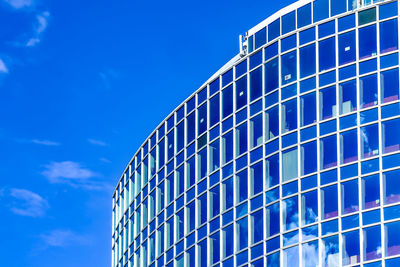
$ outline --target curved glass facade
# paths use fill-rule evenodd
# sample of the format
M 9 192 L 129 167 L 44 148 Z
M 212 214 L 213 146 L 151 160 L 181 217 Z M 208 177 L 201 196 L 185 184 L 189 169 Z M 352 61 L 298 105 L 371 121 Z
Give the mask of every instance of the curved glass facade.
M 283 9 L 249 31 L 241 45 L 241 52 L 163 121 L 139 149 L 122 175 L 113 196 L 112 266 L 345 266 L 400 266 L 400 109 L 399 86 L 399 9 L 397 1 L 307 0 L 297 2 Z

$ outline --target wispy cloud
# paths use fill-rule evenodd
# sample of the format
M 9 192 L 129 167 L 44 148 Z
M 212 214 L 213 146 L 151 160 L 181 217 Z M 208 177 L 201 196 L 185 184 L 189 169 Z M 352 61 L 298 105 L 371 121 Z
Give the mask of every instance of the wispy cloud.
M 18 215 L 32 217 L 41 217 L 45 215 L 45 213 L 49 206 L 47 201 L 39 195 L 31 191 L 24 189 L 12 188 L 6 192 L 3 189 L 3 196 L 6 196 L 10 198 L 10 203 L 7 204 L 12 212 Z
M 45 234 L 40 235 L 40 237 L 43 243 L 44 247 L 65 247 L 73 245 L 84 245 L 89 244 L 90 240 L 87 236 L 81 235 L 78 234 L 70 230 L 58 229 L 49 232 Z
M 50 14 L 50 13 L 46 11 L 47 12 L 42 12 L 42 13 L 36 16 L 37 21 L 34 31 L 33 37 L 28 40 L 26 44 L 27 47 L 31 47 L 37 45 L 41 40 L 40 38 L 42 34 L 46 29 L 48 25 L 48 21 Z
M 108 68 L 104 70 L 99 72 L 98 74 L 101 80 L 103 85 L 104 85 L 105 89 L 111 89 L 111 87 L 112 81 L 118 78 L 119 78 L 120 74 L 118 72 L 111 68 Z
M 105 163 L 110 163 L 112 162 L 108 159 L 103 157 L 99 159 L 101 161 Z
M 46 177 L 51 183 L 57 183 L 66 184 L 73 187 L 77 188 L 81 188 L 87 190 L 110 190 L 111 185 L 95 178 L 101 177 L 101 175 L 81 165 L 80 163 L 71 161 L 63 161 L 61 162 L 52 162 L 49 164 L 44 166 L 46 170 L 42 171 L 42 175 Z
M 34 3 L 34 1 L 32 0 L 3 0 L 7 3 L 16 9 L 18 9 L 32 6 Z
M 31 140 L 32 143 L 40 145 L 49 146 L 58 146 L 62 145 L 60 143 L 48 140 L 44 140 L 35 139 Z
M 0 73 L 8 73 L 9 71 L 6 65 L 2 59 L 0 59 Z
M 99 146 L 107 146 L 107 143 L 104 142 L 99 140 L 93 139 L 88 139 L 88 142 L 91 144 Z

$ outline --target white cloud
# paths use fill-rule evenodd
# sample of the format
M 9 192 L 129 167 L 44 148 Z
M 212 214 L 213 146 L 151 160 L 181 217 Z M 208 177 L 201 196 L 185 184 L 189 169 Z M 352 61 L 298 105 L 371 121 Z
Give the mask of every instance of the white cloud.
M 0 59 L 0 73 L 8 73 L 9 71 L 6 65 L 2 59 Z
M 56 182 L 61 179 L 87 179 L 98 175 L 94 172 L 81 166 L 80 163 L 69 161 L 65 161 L 61 162 L 53 162 L 45 166 L 46 170 L 41 173 L 52 182 Z
M 43 145 L 48 146 L 60 146 L 60 143 L 48 140 L 45 140 L 33 139 L 31 142 L 35 144 Z
M 40 236 L 42 240 L 45 247 L 64 247 L 72 245 L 84 245 L 88 243 L 89 239 L 86 237 L 75 233 L 70 230 L 57 229 L 49 232 Z
M 25 189 L 12 188 L 9 192 L 9 196 L 13 199 L 12 203 L 10 206 L 11 211 L 16 214 L 23 216 L 34 217 L 41 217 L 45 215 L 45 212 L 48 208 L 48 202 L 39 195 L 35 193 Z
M 103 157 L 99 159 L 101 161 L 105 163 L 110 163 L 112 162 L 108 159 Z
M 29 7 L 33 5 L 35 3 L 31 0 L 6 0 L 4 1 L 13 7 L 17 9 L 23 8 L 25 7 Z
M 42 13 L 36 16 L 37 22 L 37 24 L 34 30 L 34 36 L 27 41 L 26 45 L 27 47 L 31 47 L 37 45 L 41 41 L 40 39 L 41 35 L 46 29 L 48 25 L 48 19 L 50 15 L 50 13 L 46 11 L 47 12 L 42 12 Z
M 101 146 L 107 146 L 107 143 L 104 142 L 99 140 L 92 139 L 88 139 L 88 142 L 91 144 Z

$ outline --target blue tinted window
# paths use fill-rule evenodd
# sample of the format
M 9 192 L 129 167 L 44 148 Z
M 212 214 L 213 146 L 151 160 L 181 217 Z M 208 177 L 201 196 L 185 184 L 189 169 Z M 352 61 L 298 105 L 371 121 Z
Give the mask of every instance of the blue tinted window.
M 356 60 L 356 46 L 355 35 L 355 31 L 352 31 L 339 35 L 339 65 L 341 65 L 349 63 Z
M 364 249 L 365 251 L 364 256 L 364 260 L 371 260 L 382 257 L 381 242 L 381 227 L 379 226 L 374 226 L 367 228 L 363 229 L 364 239 Z
M 339 85 L 339 112 L 340 114 L 344 114 L 357 110 L 357 89 L 356 80 L 352 80 L 347 82 L 346 82 Z
M 390 71 L 381 72 L 381 94 L 382 100 L 381 98 L 382 103 L 385 103 L 397 100 L 399 99 L 399 72 L 397 68 L 396 69 L 388 70 Z
M 333 116 L 336 116 L 336 86 L 332 86 L 327 88 L 320 90 L 320 97 L 321 101 L 320 106 L 320 119 L 322 120 L 330 118 Z
M 274 42 L 276 43 L 270 45 L 265 48 L 265 60 L 267 60 L 277 55 L 278 53 L 278 42 Z
M 316 222 L 318 219 L 318 192 L 319 191 L 316 190 L 306 193 L 301 196 L 302 200 L 302 225 L 305 225 Z
M 254 37 L 255 35 L 255 49 L 256 49 L 260 47 L 266 43 L 266 28 L 264 28 L 262 29 L 256 33 L 255 33 Z
M 282 133 L 284 133 L 293 130 L 297 128 L 297 100 L 293 99 L 282 104 Z
M 321 189 L 321 194 L 322 208 L 321 213 L 322 211 L 322 219 L 326 219 L 336 217 L 338 214 L 338 203 L 337 188 L 336 184 L 331 186 L 325 187 Z
M 299 216 L 298 205 L 298 200 L 297 196 L 285 200 L 282 202 L 283 206 L 283 213 L 282 211 L 283 217 L 283 222 L 284 230 L 290 230 L 295 228 L 298 227 L 298 220 Z
M 233 113 L 233 86 L 231 85 L 222 91 L 222 101 L 223 119 Z
M 319 86 L 322 87 L 329 84 L 334 83 L 336 80 L 336 70 L 335 70 L 325 73 L 319 75 Z
M 301 148 L 301 175 L 306 175 L 314 172 L 317 171 L 317 158 L 316 160 L 315 156 L 317 153 L 317 146 L 316 141 L 314 141 L 302 145 Z
M 378 91 L 378 86 L 377 77 L 376 73 L 371 75 L 365 76 L 361 78 L 360 78 L 359 82 L 360 90 L 360 102 L 361 108 L 365 108 L 377 105 L 378 97 L 377 95 Z
M 384 151 L 384 153 L 388 153 L 398 151 L 400 150 L 400 119 L 396 119 L 392 120 L 386 121 L 382 123 L 382 140 Z
M 335 0 L 331 1 L 331 15 L 334 16 L 343 13 L 347 11 L 346 8 L 347 10 L 346 3 L 347 5 L 346 0 Z
M 362 178 L 362 187 L 361 187 L 364 192 L 362 194 L 362 208 L 364 209 L 368 209 L 379 206 L 380 200 L 379 174 L 375 175 L 369 176 Z
M 262 95 L 262 67 L 259 67 L 259 68 L 255 70 L 250 73 L 250 101 L 252 101 L 256 99 Z
M 217 123 L 219 122 L 220 111 L 219 106 L 219 94 L 217 94 L 217 95 L 210 99 L 210 119 L 209 117 L 210 123 L 210 127 L 211 127 Z
M 235 75 L 236 73 L 236 78 L 240 77 L 242 75 L 247 72 L 247 61 L 245 60 L 239 64 L 235 67 L 236 72 Z M 211 84 L 210 86 L 210 96 L 211 94 Z
M 367 158 L 372 157 L 376 155 L 378 155 L 379 151 L 378 124 L 374 124 L 364 127 L 363 126 L 360 130 L 361 140 L 361 158 Z
M 335 66 L 335 60 L 336 62 L 335 56 L 336 52 L 335 51 L 335 38 L 333 37 L 319 42 L 319 71 L 321 71 L 329 69 Z
M 351 10 L 353 10 L 357 8 L 357 0 L 348 0 L 348 8 L 349 12 Z
M 220 80 L 218 77 L 217 79 L 210 83 L 209 88 L 210 92 L 210 96 L 212 95 L 219 90 L 220 86 Z M 236 71 L 237 69 L 239 67 L 236 67 Z M 178 120 L 179 122 L 179 119 Z
M 278 91 L 273 92 L 275 93 L 270 94 L 265 97 L 266 107 L 267 108 L 275 104 L 279 101 L 279 96 Z
M 245 124 L 242 124 L 236 128 L 236 156 L 242 154 L 247 151 L 247 123 L 243 123 Z
M 387 4 L 383 5 L 382 4 L 379 8 L 379 17 L 381 20 L 384 19 L 397 15 L 398 6 L 397 5 L 397 1 Z
M 222 239 L 224 243 L 223 248 L 223 258 L 227 257 L 233 254 L 233 247 L 234 243 L 233 236 L 233 225 L 230 225 L 222 230 L 223 232 L 223 236 L 226 237 Z
M 266 111 L 266 139 L 268 140 L 273 138 L 279 135 L 279 119 L 278 108 L 277 106 L 273 108 Z
M 279 154 L 276 154 L 266 159 L 266 167 L 265 165 L 266 173 L 266 184 L 267 188 L 269 188 L 278 184 L 279 182 L 279 165 L 280 167 L 279 160 Z
M 248 186 L 247 188 L 248 181 L 248 177 L 247 170 L 244 170 L 236 175 L 236 180 L 238 191 L 238 193 L 236 201 L 238 203 L 243 201 L 247 199 L 248 197 Z
M 297 9 L 297 27 L 300 28 L 310 24 L 311 22 L 311 4 L 308 4 Z
M 296 47 L 297 38 L 296 34 L 295 34 L 281 40 L 281 52 L 284 52 L 293 48 Z
M 279 59 L 277 58 L 274 59 L 266 63 L 265 70 L 265 80 L 266 86 L 265 84 L 266 89 L 266 93 L 268 93 L 277 88 L 278 88 L 279 84 Z
M 299 39 L 300 45 L 310 42 L 315 40 L 315 27 L 308 29 L 303 31 L 299 33 Z
M 206 131 L 207 127 L 207 105 L 205 102 L 205 104 L 198 108 L 198 135 L 200 135 L 204 132 Z
M 293 51 L 282 56 L 281 59 L 281 77 L 282 85 L 289 83 L 296 80 L 297 78 L 297 70 L 296 72 L 297 62 L 296 51 Z
M 372 60 L 364 61 L 359 63 L 359 73 L 360 75 L 377 70 L 377 60 L 375 59 L 370 59 Z
M 328 22 L 327 22 L 318 26 L 318 38 L 322 38 L 335 33 L 335 20 L 332 21 Z
M 323 265 L 321 266 L 331 266 L 331 262 L 335 263 L 339 262 L 339 240 L 337 235 L 336 235 L 322 239 L 323 247 Z
M 247 104 L 247 76 L 245 76 L 240 79 L 236 81 L 236 111 Z
M 316 58 L 315 43 L 312 44 L 307 46 L 300 49 L 300 78 L 302 78 L 316 73 Z
M 356 179 L 354 180 L 349 181 L 342 183 L 341 184 L 341 188 L 342 198 L 341 203 L 342 201 L 342 214 L 346 214 L 354 212 L 359 210 L 358 193 L 358 180 Z
M 385 224 L 385 234 L 387 238 L 386 243 L 387 241 L 386 248 L 386 256 L 391 256 L 400 254 L 400 251 L 397 249 L 400 245 L 400 239 L 398 238 L 400 235 L 400 221 L 396 221 L 398 222 L 394 222 Z M 394 261 L 393 266 L 394 266 L 398 265 Z
M 332 167 L 337 165 L 337 145 L 336 135 L 331 135 L 333 136 L 326 137 L 322 139 L 321 139 L 320 143 L 321 163 L 321 168 L 324 169 Z
M 307 79 L 300 82 L 300 92 L 303 93 L 316 88 L 316 81 L 315 77 L 314 77 Z
M 223 74 L 222 77 L 222 87 L 223 87 L 230 83 L 231 81 L 232 83 L 233 77 L 233 71 L 231 68 L 230 70 Z
M 397 65 L 399 64 L 399 60 L 398 53 L 392 53 L 394 54 L 387 55 L 380 58 L 381 69 L 386 68 Z
M 282 17 L 282 34 L 285 34 L 291 31 L 295 30 L 296 26 L 296 22 L 295 11 L 293 11 L 287 14 Z
M 355 231 L 348 232 L 346 233 L 342 234 L 344 247 L 343 248 L 344 250 L 342 260 L 343 258 L 343 264 L 346 265 L 357 263 L 360 261 L 360 250 L 359 231 L 357 230 Z
M 338 19 L 338 30 L 339 32 L 355 27 L 355 15 L 353 14 L 346 16 Z
M 325 19 L 329 17 L 329 0 L 315 0 L 313 3 L 313 21 L 316 22 Z
M 361 26 L 368 23 L 375 21 L 376 21 L 376 11 L 375 7 L 370 9 L 361 11 L 358 14 L 358 18 L 359 26 Z
M 262 51 L 260 51 L 256 53 L 251 56 L 250 57 L 250 69 L 252 69 L 262 63 Z
M 354 65 L 347 66 L 340 69 L 339 70 L 339 80 L 342 80 L 347 79 L 356 76 L 356 70 L 357 72 L 356 65 L 357 64 L 352 64 Z
M 193 113 L 187 117 L 187 143 L 190 143 L 195 137 L 195 113 Z
M 377 51 L 376 29 L 376 28 L 376 24 L 362 28 L 359 29 L 359 44 L 360 42 L 359 49 L 359 58 L 360 60 L 372 56 L 376 55 Z
M 380 23 L 380 52 L 383 53 L 389 52 L 398 49 L 398 24 L 397 19 L 387 21 L 383 22 Z
M 280 232 L 280 222 L 279 218 L 280 212 L 279 202 L 267 207 L 266 227 L 267 229 L 266 233 L 267 237 L 273 236 L 274 235 Z
M 314 123 L 316 120 L 316 96 L 315 92 L 309 94 L 301 96 L 300 109 L 300 126 L 305 126 Z
M 280 19 L 275 20 L 275 21 L 268 25 L 268 41 L 271 41 L 276 38 L 280 35 Z

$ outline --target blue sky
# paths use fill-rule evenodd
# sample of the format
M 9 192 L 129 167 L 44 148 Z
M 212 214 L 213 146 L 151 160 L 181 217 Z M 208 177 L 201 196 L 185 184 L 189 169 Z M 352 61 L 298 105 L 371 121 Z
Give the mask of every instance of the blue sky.
M 294 1 L 244 1 L 230 0 L 193 2 L 183 1 L 138 1 L 70 0 L 66 1 L 32 0 L 0 0 L 0 104 L 0 228 L 1 266 L 110 266 L 112 190 L 125 166 L 140 144 L 169 113 L 239 51 L 238 37 L 274 12 Z

